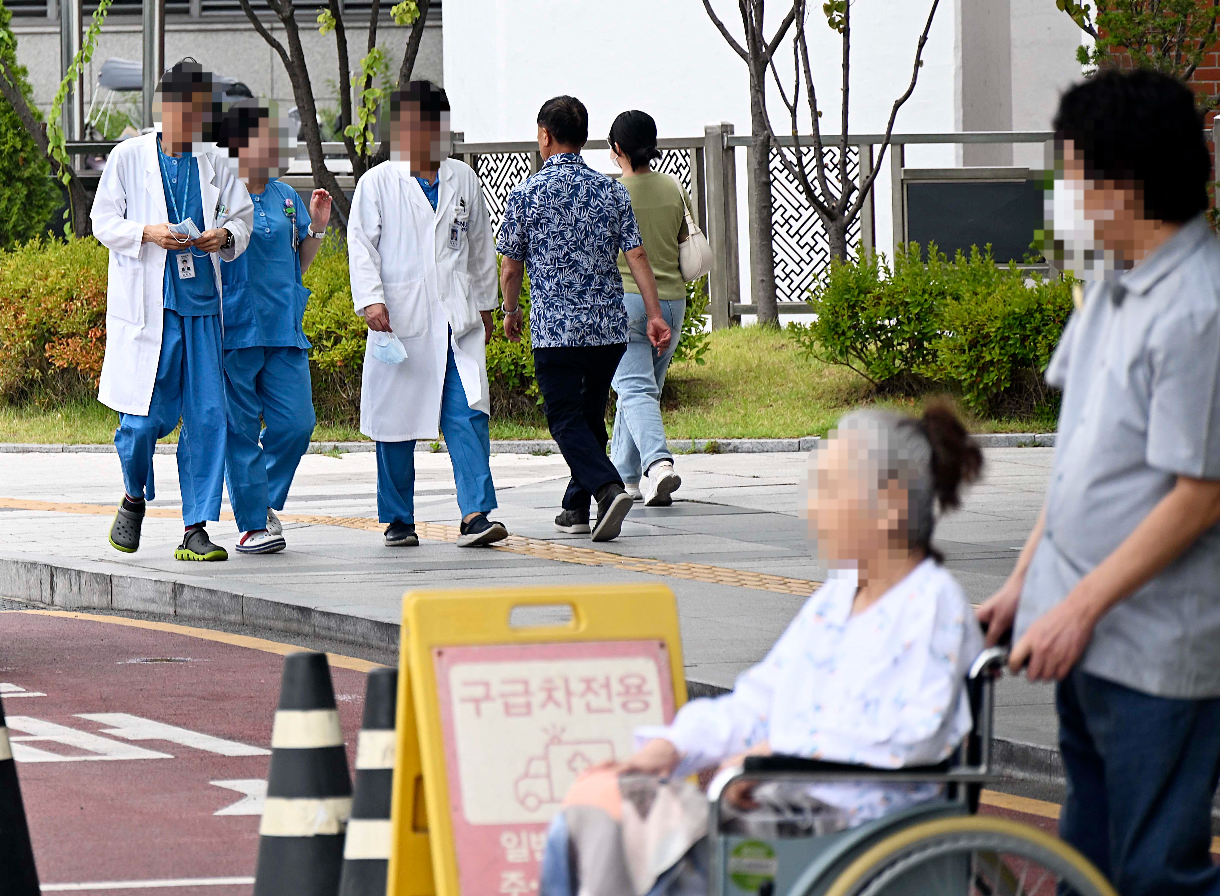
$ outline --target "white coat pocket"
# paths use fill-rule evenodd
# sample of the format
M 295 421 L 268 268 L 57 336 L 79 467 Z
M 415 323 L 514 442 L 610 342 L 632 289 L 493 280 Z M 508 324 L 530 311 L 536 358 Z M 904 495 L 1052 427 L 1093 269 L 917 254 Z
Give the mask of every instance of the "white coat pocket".
M 387 310 L 394 333 L 402 339 L 415 338 L 424 334 L 428 328 L 430 310 L 426 282 L 422 279 L 409 281 L 383 282 L 383 289 L 386 301 Z
M 107 315 L 137 326 L 143 326 L 145 321 L 144 298 L 144 266 L 142 258 L 134 259 L 111 251 L 108 268 Z

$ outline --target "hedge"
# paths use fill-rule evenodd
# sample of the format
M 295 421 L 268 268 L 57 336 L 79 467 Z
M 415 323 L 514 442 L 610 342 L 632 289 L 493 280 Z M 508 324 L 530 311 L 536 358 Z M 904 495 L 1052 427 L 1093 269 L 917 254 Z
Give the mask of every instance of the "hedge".
M 30 403 L 44 406 L 93 397 L 104 354 L 107 252 L 93 237 L 67 240 L 39 239 L 0 253 L 0 401 L 10 404 Z M 327 238 L 303 280 L 312 292 L 304 314 L 303 330 L 314 346 L 310 354 L 315 404 L 319 419 L 334 425 L 357 425 L 366 333 L 365 321 L 353 313 L 345 244 L 337 236 Z M 493 416 L 540 424 L 543 419 L 528 337 L 515 344 L 503 335 L 502 316 L 497 310 L 493 338 L 486 350 Z M 689 287 L 691 303 L 677 357 L 704 364 L 707 298 L 702 281 Z M 529 317 L 530 289 L 528 279 L 524 282 L 521 301 Z
M 1053 418 L 1058 408 L 1058 396 L 1046 390 L 1041 377 L 1072 309 L 1071 278 L 1048 279 L 1014 265 L 996 266 L 988 247 L 957 254 L 951 262 L 930 243 L 925 264 L 917 243 L 900 250 L 891 267 L 881 255 L 867 254 L 830 266 L 807 300 L 817 315 L 813 324 L 791 324 L 788 330 L 807 355 L 851 368 L 870 382 L 879 394 L 919 395 L 935 389 L 953 392 L 971 410 L 981 415 Z

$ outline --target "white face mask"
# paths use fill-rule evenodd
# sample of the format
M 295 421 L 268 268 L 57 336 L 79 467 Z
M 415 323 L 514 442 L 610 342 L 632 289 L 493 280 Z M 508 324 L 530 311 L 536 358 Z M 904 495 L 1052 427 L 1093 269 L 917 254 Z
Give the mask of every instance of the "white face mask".
M 1044 201 L 1052 223 L 1054 240 L 1047 252 L 1056 262 L 1059 268 L 1077 278 L 1088 281 L 1104 279 L 1116 272 L 1118 266 L 1112 252 L 1105 250 L 1097 234 L 1096 218 L 1110 219 L 1107 211 L 1090 218 L 1085 211 L 1085 185 L 1080 180 L 1057 177 L 1050 195 Z

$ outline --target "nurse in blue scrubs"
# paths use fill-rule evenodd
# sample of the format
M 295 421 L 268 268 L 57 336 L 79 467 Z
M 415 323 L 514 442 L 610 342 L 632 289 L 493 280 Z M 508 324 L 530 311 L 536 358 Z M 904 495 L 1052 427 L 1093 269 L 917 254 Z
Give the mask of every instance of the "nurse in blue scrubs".
M 275 105 L 259 100 L 247 100 L 234 104 L 225 116 L 219 141 L 237 161 L 239 177 L 247 186 L 255 209 L 249 249 L 232 263 L 222 264 L 224 349 L 228 431 L 225 474 L 229 497 L 241 535 L 235 549 L 240 553 L 273 553 L 284 549 L 285 541 L 276 510 L 282 510 L 299 461 L 308 448 L 315 423 L 308 358 L 309 345 L 301 326 L 308 293 L 301 278 L 316 254 L 330 217 L 331 198 L 325 190 L 313 190 L 308 210 L 295 190 L 275 179 L 288 166 L 288 120 L 279 118 Z

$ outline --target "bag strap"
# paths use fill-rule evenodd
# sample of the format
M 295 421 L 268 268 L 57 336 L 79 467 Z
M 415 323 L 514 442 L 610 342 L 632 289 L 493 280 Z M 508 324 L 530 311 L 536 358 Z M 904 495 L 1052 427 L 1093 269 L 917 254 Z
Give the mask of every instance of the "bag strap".
M 681 182 L 678 177 L 672 174 L 667 174 L 675 184 L 679 191 L 680 201 L 682 204 L 684 215 L 688 231 L 688 237 L 698 234 L 702 236 L 702 231 L 694 220 L 689 207 L 686 201 L 685 192 Z

